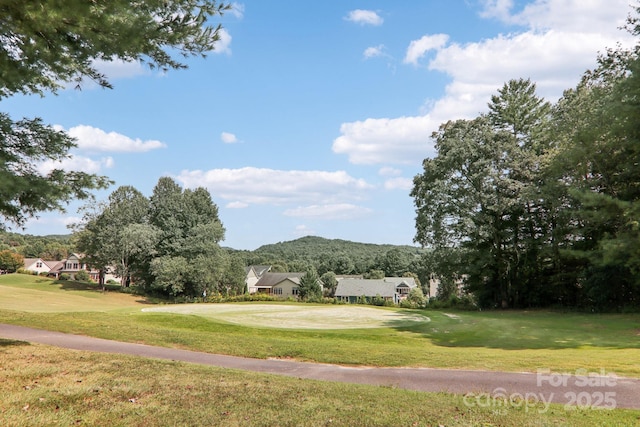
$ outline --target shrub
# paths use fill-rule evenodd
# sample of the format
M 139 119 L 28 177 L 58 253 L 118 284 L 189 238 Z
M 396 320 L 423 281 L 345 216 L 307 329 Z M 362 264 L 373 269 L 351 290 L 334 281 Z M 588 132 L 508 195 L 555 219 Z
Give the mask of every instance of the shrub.
M 86 270 L 79 270 L 79 271 L 75 273 L 74 278 L 75 280 L 83 282 L 87 282 L 91 280 L 91 278 L 89 274 Z
M 66 273 L 63 273 L 59 275 L 59 280 L 64 281 L 66 281 L 70 280 L 70 275 Z
M 385 300 L 380 294 L 376 294 L 376 295 L 372 300 L 372 304 L 376 306 L 384 306 L 385 302 Z
M 464 310 L 478 310 L 478 304 L 471 295 L 465 294 L 461 296 L 452 295 L 448 298 L 444 300 L 437 298 L 433 298 L 428 302 L 427 307 L 433 309 L 450 308 L 454 308 Z

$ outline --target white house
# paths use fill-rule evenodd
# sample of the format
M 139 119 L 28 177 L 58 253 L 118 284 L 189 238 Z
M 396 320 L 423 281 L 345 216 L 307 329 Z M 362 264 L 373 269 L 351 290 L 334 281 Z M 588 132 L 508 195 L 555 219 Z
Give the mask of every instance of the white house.
M 51 271 L 52 267 L 56 265 L 59 261 L 47 261 L 40 258 L 24 258 L 24 269 L 27 271 L 35 272 L 39 274 L 44 273 L 48 273 Z
M 267 265 L 252 265 L 245 268 L 246 275 L 245 280 L 246 289 L 248 293 L 252 294 L 257 292 L 256 284 L 264 274 L 270 271 L 271 266 Z

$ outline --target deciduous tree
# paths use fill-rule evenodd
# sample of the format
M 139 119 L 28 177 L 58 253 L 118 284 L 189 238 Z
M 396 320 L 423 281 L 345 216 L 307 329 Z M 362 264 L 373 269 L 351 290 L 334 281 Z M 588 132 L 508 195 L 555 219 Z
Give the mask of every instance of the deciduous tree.
M 0 253 L 0 268 L 3 272 L 14 273 L 20 268 L 24 267 L 24 259 L 21 255 L 10 250 L 2 250 Z

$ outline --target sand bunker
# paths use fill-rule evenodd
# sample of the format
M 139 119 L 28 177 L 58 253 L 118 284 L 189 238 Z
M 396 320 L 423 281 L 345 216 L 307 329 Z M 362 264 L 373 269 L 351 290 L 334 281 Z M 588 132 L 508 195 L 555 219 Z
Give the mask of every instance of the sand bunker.
M 286 305 L 270 304 L 176 304 L 142 309 L 143 312 L 158 312 L 197 315 L 227 322 L 249 326 L 295 329 L 341 329 L 376 328 L 394 326 L 405 326 L 417 323 L 430 322 L 429 318 L 420 314 L 362 306 L 340 305 L 336 306 Z

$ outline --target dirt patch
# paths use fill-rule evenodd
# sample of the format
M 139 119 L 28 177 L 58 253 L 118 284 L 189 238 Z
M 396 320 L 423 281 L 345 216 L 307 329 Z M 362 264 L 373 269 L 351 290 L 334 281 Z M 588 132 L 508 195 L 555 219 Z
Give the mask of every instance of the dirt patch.
M 249 326 L 267 327 L 291 329 L 345 329 L 376 328 L 414 324 L 418 322 L 430 322 L 429 318 L 423 315 L 371 307 L 355 306 L 317 306 L 295 305 L 259 304 L 181 304 L 167 306 L 141 309 L 145 312 L 159 312 L 197 315 L 227 322 Z

